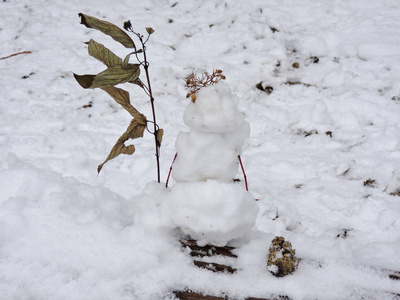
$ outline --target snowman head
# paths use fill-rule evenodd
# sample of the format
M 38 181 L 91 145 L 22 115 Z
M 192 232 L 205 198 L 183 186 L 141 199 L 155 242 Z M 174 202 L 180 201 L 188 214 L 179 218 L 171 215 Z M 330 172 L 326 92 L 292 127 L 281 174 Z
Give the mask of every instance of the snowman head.
M 238 111 L 238 101 L 237 97 L 233 95 L 229 86 L 225 83 L 221 81 L 217 83 L 203 88 L 199 91 L 195 102 L 190 102 L 185 111 L 184 116 L 184 123 L 188 126 L 194 129 L 202 132 L 219 133 L 224 133 L 234 131 L 241 125 L 244 120 L 244 115 Z

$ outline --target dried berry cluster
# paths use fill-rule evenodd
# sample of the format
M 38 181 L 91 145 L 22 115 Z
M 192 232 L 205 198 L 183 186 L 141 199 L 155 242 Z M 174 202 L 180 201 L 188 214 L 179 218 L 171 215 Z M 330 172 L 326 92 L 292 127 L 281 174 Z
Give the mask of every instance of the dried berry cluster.
M 198 91 L 203 87 L 204 87 L 215 84 L 216 83 L 220 80 L 222 79 L 222 80 L 226 79 L 225 75 L 222 74 L 222 70 L 216 69 L 218 70 L 215 70 L 210 74 L 207 72 L 202 73 L 200 76 L 196 76 L 193 72 L 190 74 L 185 78 L 186 82 L 185 84 L 185 88 L 189 90 L 189 92 L 186 97 L 188 98 L 190 97 L 192 102 L 195 102 Z
M 268 260 L 268 264 L 267 262 L 268 269 L 274 276 L 279 277 L 283 277 L 295 271 L 298 265 L 299 261 L 295 255 L 296 250 L 292 248 L 292 244 L 284 239 L 284 238 L 280 236 L 276 236 L 272 241 L 269 249 Z

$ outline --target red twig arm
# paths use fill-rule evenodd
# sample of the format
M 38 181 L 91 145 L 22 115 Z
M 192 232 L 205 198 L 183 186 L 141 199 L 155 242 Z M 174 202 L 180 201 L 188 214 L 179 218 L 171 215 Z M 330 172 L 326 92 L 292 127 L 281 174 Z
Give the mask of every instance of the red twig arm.
M 166 188 L 168 187 L 169 179 L 173 168 L 173 164 L 175 161 L 177 157 L 177 153 L 176 153 L 170 167 L 166 182 Z
M 248 185 L 247 178 L 242 162 L 240 155 L 238 155 L 238 159 L 243 173 L 245 183 L 246 191 L 248 191 Z

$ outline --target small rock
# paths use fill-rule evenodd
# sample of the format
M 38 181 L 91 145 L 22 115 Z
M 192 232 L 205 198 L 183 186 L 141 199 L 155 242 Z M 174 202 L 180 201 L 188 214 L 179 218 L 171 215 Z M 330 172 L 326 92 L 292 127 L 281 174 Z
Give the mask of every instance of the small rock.
M 273 33 L 279 32 L 279 30 L 274 27 L 270 26 L 270 29 L 272 32 Z
M 272 93 L 273 91 L 273 87 L 268 85 L 269 86 L 265 86 L 264 88 L 263 83 L 262 81 L 260 82 L 256 85 L 256 88 L 267 93 L 268 95 Z

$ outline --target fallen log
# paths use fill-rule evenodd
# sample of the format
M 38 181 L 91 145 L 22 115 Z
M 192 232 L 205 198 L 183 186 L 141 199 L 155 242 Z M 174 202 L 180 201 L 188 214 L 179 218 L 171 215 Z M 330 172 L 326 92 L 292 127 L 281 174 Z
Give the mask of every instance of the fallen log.
M 208 295 L 204 295 L 199 293 L 195 293 L 190 291 L 175 291 L 173 292 L 175 296 L 175 297 L 181 300 L 235 300 L 235 299 L 227 297 L 228 296 L 222 297 L 220 297 Z M 287 297 L 277 296 L 279 297 L 264 298 L 260 298 L 250 297 L 244 299 L 246 300 L 289 300 L 291 299 Z
M 200 293 L 195 293 L 188 291 L 176 291 L 172 293 L 174 293 L 175 297 L 181 300 L 226 300 L 226 298 L 218 297 L 208 295 L 198 294 Z

